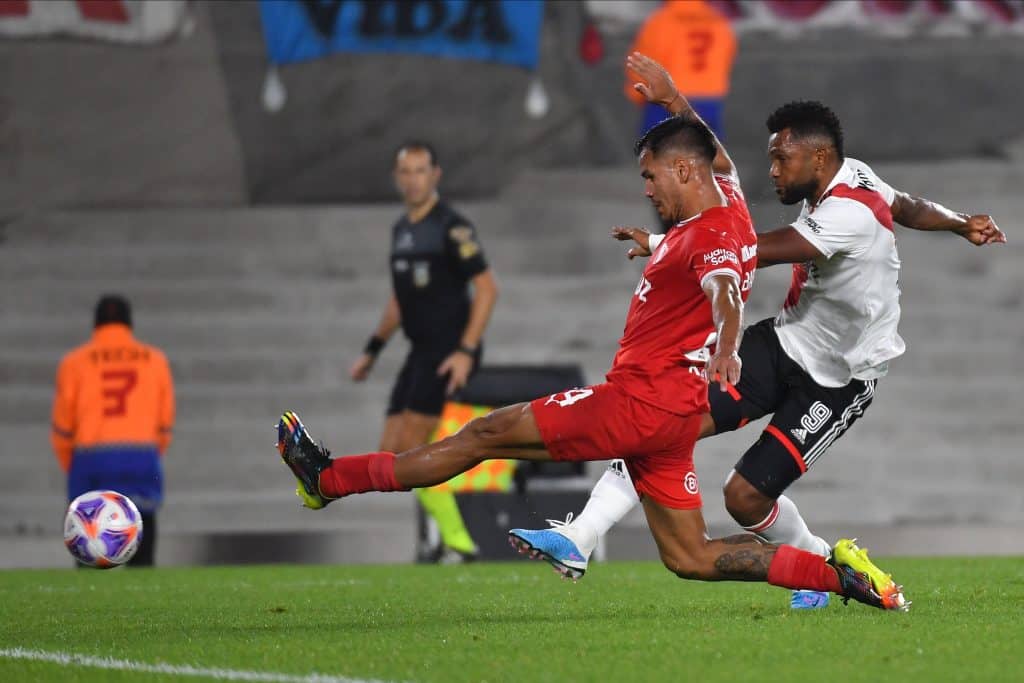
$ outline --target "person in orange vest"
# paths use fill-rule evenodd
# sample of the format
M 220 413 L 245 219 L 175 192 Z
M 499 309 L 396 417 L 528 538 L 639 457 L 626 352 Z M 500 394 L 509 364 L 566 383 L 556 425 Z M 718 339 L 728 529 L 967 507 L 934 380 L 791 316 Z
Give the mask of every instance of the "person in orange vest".
M 666 68 L 681 93 L 719 139 L 723 139 L 723 101 L 729 92 L 731 72 L 737 49 L 737 42 L 729 20 L 704 0 L 666 0 L 663 5 L 649 17 L 639 30 L 629 54 L 640 52 L 660 63 Z M 633 86 L 638 78 L 626 70 L 625 95 L 643 110 L 641 134 L 666 117 L 664 109 L 648 102 Z
M 165 353 L 134 338 L 130 303 L 122 296 L 108 295 L 100 299 L 95 310 L 95 327 L 91 340 L 67 353 L 58 367 L 52 415 L 51 442 L 59 464 L 68 476 L 68 501 L 89 490 L 110 489 L 128 496 L 141 511 L 143 532 L 139 550 L 128 564 L 136 566 L 153 566 L 156 531 L 156 512 L 163 498 L 162 455 L 171 442 L 175 410 L 173 380 Z

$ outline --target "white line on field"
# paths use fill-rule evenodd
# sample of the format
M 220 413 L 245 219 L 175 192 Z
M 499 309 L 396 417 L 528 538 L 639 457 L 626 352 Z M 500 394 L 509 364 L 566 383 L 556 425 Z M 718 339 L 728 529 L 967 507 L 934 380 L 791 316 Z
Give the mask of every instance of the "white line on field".
M 319 674 L 301 675 L 293 675 L 281 673 L 214 668 L 205 668 L 186 665 L 153 664 L 103 657 L 99 657 L 60 652 L 51 652 L 18 648 L 0 649 L 0 658 L 28 660 L 54 663 L 64 666 L 74 666 L 157 674 L 165 674 L 237 681 L 253 681 L 265 683 L 384 683 L 379 681 Z

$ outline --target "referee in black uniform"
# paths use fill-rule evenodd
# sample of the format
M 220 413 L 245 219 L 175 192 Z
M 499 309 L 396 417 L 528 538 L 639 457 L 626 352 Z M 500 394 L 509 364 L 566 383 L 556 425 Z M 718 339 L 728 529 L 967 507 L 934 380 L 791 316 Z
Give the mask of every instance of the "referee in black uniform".
M 426 443 L 438 425 L 446 397 L 463 386 L 481 359 L 481 341 L 498 293 L 496 281 L 486 261 L 474 226 L 439 198 L 437 189 L 442 174 L 434 148 L 429 143 L 417 141 L 401 145 L 395 156 L 394 179 L 406 211 L 393 227 L 390 262 L 393 290 L 376 329 L 350 370 L 350 377 L 358 383 L 367 377 L 378 355 L 399 324 L 412 346 L 392 390 L 379 450 L 399 453 Z M 428 489 L 415 491 L 428 514 L 437 522 L 443 546 L 435 559 L 456 561 L 473 558 L 477 550 L 463 523 L 453 496 Z

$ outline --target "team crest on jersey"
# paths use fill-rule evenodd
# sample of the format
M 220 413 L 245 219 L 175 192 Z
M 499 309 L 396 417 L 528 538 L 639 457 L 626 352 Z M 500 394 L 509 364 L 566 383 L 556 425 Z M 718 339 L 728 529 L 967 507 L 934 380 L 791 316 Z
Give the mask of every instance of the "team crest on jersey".
M 467 260 L 478 254 L 480 250 L 479 244 L 473 239 L 474 232 L 472 227 L 464 225 L 459 225 L 449 229 L 449 237 L 459 245 L 458 251 L 461 259 Z
M 430 271 L 428 262 L 415 262 L 413 265 L 413 284 L 419 288 L 425 288 L 430 282 Z

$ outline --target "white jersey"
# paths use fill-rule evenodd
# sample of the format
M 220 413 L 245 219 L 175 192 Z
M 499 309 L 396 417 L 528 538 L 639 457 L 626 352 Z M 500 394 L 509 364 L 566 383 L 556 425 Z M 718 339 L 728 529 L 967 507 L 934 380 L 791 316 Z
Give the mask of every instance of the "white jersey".
M 783 309 L 774 322 L 783 350 L 821 386 L 843 387 L 853 379 L 866 380 L 876 379 L 886 374 L 889 360 L 902 354 L 906 347 L 897 330 L 900 314 L 898 281 L 900 262 L 896 248 L 891 207 L 896 193 L 864 163 L 848 157 L 817 204 L 811 206 L 805 201 L 799 218 L 791 225 L 823 255 L 815 260 L 793 265 L 793 280 Z

